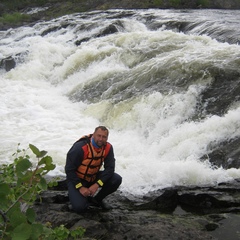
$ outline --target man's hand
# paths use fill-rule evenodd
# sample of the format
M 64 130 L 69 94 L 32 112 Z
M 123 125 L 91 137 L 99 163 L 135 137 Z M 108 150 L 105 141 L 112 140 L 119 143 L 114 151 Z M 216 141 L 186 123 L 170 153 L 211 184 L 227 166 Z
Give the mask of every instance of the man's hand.
M 90 188 L 83 187 L 82 186 L 79 190 L 80 193 L 85 197 L 91 196 L 91 193 Z
M 94 195 L 97 191 L 99 187 L 100 186 L 96 183 L 94 183 L 94 184 L 89 187 L 89 189 L 92 197 L 93 195 L 94 197 Z

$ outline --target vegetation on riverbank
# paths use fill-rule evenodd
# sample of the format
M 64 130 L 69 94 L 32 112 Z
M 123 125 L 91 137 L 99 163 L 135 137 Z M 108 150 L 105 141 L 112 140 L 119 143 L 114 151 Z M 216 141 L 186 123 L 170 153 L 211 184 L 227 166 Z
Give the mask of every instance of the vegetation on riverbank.
M 0 22 L 4 24 L 15 24 L 21 22 L 25 22 L 30 20 L 30 16 L 26 14 L 22 14 L 18 12 L 13 12 L 15 13 L 7 14 L 8 13 L 4 14 L 3 15 L 1 18 L 0 16 Z
M 6 0 L 1 0 L 1 8 L 5 7 L 4 12 L 9 11 L 9 12 L 18 11 L 27 7 L 39 7 L 43 6 L 49 2 L 51 2 L 51 0 L 10 0 L 12 1 Z
M 0 167 L 0 196 L 1 200 L 0 205 L 0 239 L 9 239 L 13 240 L 24 239 L 37 239 L 68 239 L 68 237 L 73 237 L 70 239 L 76 239 L 76 237 L 82 237 L 85 231 L 84 229 L 80 227 L 72 231 L 69 230 L 62 225 L 52 228 L 50 222 L 47 224 L 42 224 L 36 221 L 36 214 L 32 206 L 38 198 L 40 193 L 47 190 L 49 186 L 55 186 L 57 183 L 53 181 L 48 183 L 44 177 L 49 172 L 55 168 L 51 157 L 47 155 L 47 151 L 41 151 L 33 145 L 29 143 L 29 147 L 37 159 L 36 165 L 32 162 L 26 150 L 22 150 L 18 149 L 14 155 L 15 158 L 12 164 L 5 164 Z
M 240 9 L 240 0 L 231 0 L 227 1 L 217 0 L 194 0 L 190 1 L 184 0 L 141 0 L 137 1 L 125 0 L 94 0 L 96 1 L 88 0 L 20 0 L 2 0 L 0 4 L 0 29 L 5 30 L 11 27 L 16 27 L 36 22 L 40 20 L 48 20 L 72 13 L 89 11 L 96 10 L 121 9 L 144 9 L 153 8 L 166 9 L 168 8 L 183 9 L 216 8 L 217 9 Z M 26 14 L 29 10 L 35 8 L 41 8 L 41 11 L 37 11 L 34 13 Z

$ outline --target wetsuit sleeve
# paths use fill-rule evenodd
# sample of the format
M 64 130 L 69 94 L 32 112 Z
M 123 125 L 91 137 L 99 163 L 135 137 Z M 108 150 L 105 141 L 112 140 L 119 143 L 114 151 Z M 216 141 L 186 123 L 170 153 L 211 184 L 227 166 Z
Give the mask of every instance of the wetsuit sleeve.
M 84 144 L 81 142 L 76 142 L 72 147 L 67 154 L 65 169 L 66 174 L 67 176 L 67 180 L 72 182 L 75 186 L 76 188 L 80 188 L 82 185 L 80 178 L 77 176 L 76 171 L 81 163 L 82 162 L 84 153 L 82 147 Z
M 99 186 L 103 186 L 106 181 L 113 176 L 115 169 L 115 160 L 114 153 L 112 145 L 111 147 L 108 154 L 104 160 L 104 169 L 101 173 L 100 178 L 97 179 L 97 184 L 98 182 Z

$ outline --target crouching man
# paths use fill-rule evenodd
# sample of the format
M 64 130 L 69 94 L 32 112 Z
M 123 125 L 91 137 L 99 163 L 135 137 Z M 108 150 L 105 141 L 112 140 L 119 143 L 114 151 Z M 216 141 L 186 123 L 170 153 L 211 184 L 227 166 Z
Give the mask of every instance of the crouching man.
M 103 199 L 110 194 L 116 191 L 121 184 L 123 178 L 115 172 L 115 159 L 112 145 L 108 141 L 109 130 L 103 126 L 97 126 L 94 132 L 95 133 L 84 136 L 74 143 L 67 155 L 65 170 L 67 177 L 68 190 L 70 202 L 74 211 L 78 213 L 81 213 L 85 211 L 91 206 L 96 206 L 105 209 L 110 209 L 111 207 L 104 202 Z M 104 170 L 100 170 L 103 164 Z

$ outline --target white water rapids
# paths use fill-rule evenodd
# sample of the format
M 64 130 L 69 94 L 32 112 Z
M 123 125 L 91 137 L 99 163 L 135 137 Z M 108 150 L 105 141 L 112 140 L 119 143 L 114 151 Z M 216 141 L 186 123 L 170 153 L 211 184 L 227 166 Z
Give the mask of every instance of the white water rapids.
M 113 144 L 116 160 L 116 170 L 123 178 L 121 191 L 136 194 L 143 194 L 152 190 L 177 185 L 192 185 L 214 184 L 240 177 L 240 170 L 234 168 L 226 170 L 211 165 L 208 161 L 201 160 L 201 156 L 209 154 L 209 145 L 216 146 L 221 142 L 240 136 L 240 104 L 236 101 L 224 116 L 208 115 L 201 119 L 192 118 L 196 110 L 200 95 L 212 80 L 208 73 L 208 66 L 212 65 L 225 69 L 239 64 L 240 46 L 219 41 L 202 33 L 208 23 L 212 29 L 218 28 L 224 32 L 234 32 L 239 21 L 240 12 L 194 11 L 191 15 L 181 11 L 165 10 L 142 10 L 130 11 L 133 16 L 118 18 L 119 11 L 115 11 L 70 15 L 48 22 L 42 22 L 30 27 L 22 27 L 0 32 L 0 59 L 15 55 L 17 66 L 10 71 L 0 70 L 0 119 L 1 123 L 0 134 L 0 163 L 10 162 L 19 142 L 21 148 L 27 148 L 30 142 L 41 150 L 47 150 L 57 167 L 52 175 L 64 175 L 64 169 L 66 153 L 74 142 L 82 135 L 92 133 L 97 125 L 106 125 L 110 130 L 109 142 Z M 198 27 L 186 33 L 166 29 L 164 24 L 153 30 L 146 23 L 146 18 L 155 18 L 155 24 L 173 19 L 180 22 L 198 19 Z M 96 38 L 90 37 L 114 21 L 120 21 L 118 32 Z M 81 38 L 91 38 L 77 47 L 74 42 Z M 72 23 L 65 27 L 60 27 L 62 22 Z M 56 28 L 47 34 L 43 34 L 44 30 Z M 186 74 L 188 78 L 188 84 L 184 86 Z M 218 23 L 216 19 L 222 19 Z

